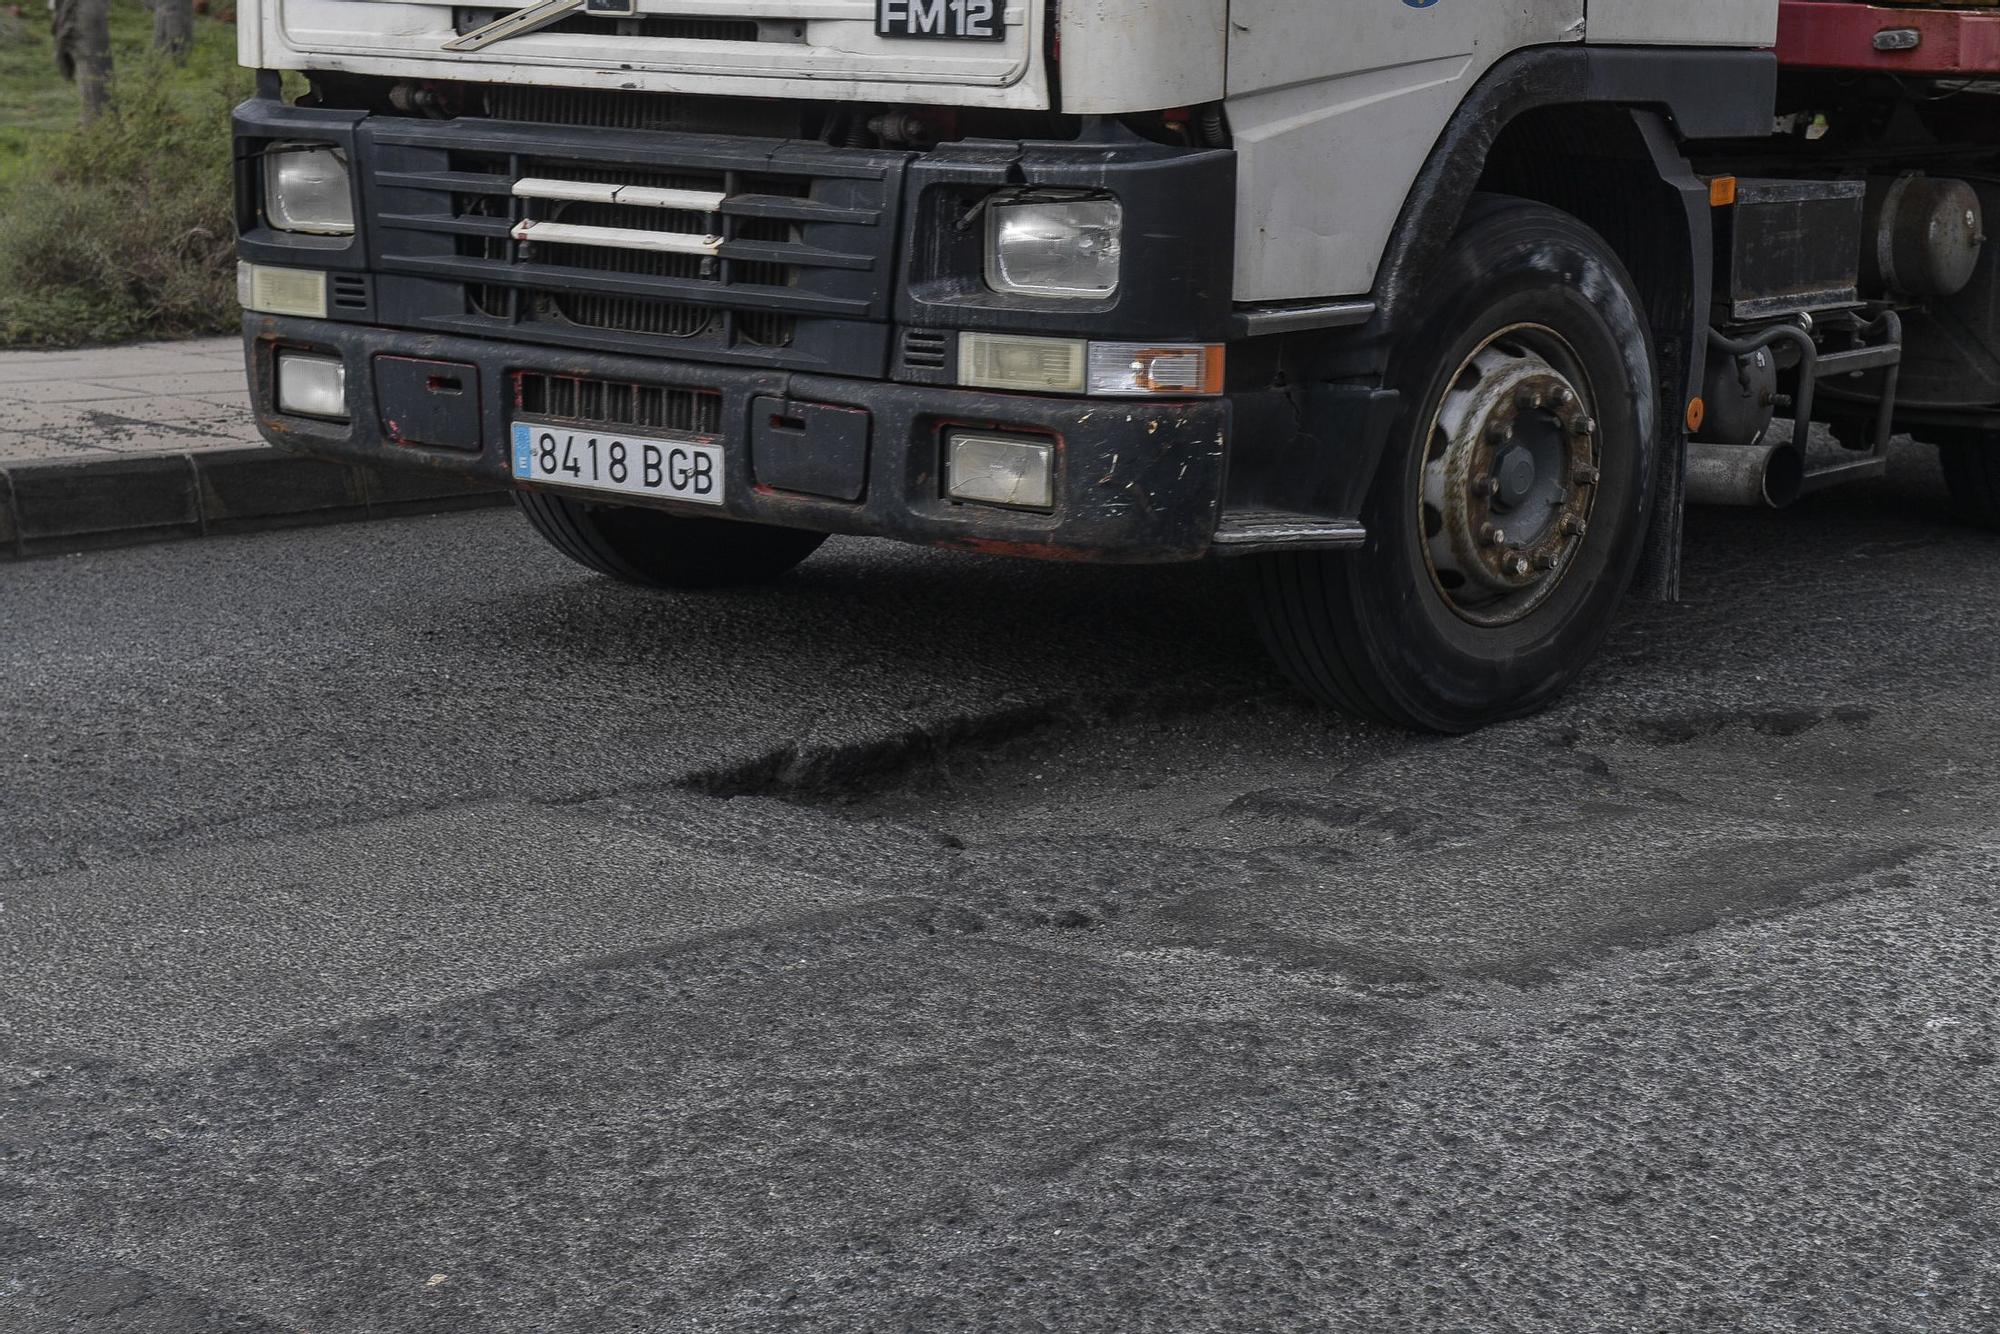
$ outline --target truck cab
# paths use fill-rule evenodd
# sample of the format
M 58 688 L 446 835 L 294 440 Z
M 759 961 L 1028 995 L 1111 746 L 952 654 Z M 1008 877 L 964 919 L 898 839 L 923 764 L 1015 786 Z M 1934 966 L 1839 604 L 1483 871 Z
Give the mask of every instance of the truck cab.
M 1583 666 L 1629 587 L 1672 597 L 1685 492 L 1740 499 L 1791 465 L 1768 429 L 1780 406 L 1810 399 L 1822 365 L 1851 381 L 1842 412 L 1889 429 L 1906 295 L 1861 278 L 1872 165 L 1826 152 L 1822 107 L 1880 137 L 1884 108 L 1846 91 L 1816 104 L 1780 65 L 1781 0 L 1339 0 L 553 0 L 521 8 L 362 0 L 269 0 L 241 11 L 241 53 L 260 89 L 236 114 L 240 280 L 254 401 L 267 439 L 307 453 L 491 478 L 559 550 L 603 574 L 672 589 L 775 579 L 836 532 L 1018 556 L 1113 562 L 1239 561 L 1267 643 L 1300 686 L 1336 707 L 1409 726 L 1455 731 L 1541 706 Z M 1782 246 L 1801 227 L 1825 243 Z

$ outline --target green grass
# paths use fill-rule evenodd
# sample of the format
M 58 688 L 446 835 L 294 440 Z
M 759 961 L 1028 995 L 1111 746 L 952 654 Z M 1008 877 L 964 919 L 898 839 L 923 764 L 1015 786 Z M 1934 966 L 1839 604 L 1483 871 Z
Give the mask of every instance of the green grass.
M 113 109 L 89 127 L 78 127 L 78 93 L 56 73 L 45 9 L 31 2 L 18 22 L 0 16 L 0 214 L 10 224 L 0 235 L 0 345 L 71 345 L 218 332 L 234 327 L 237 317 L 232 291 L 229 108 L 250 92 L 251 75 L 235 66 L 235 27 L 197 15 L 195 48 L 184 66 L 151 54 L 151 15 L 135 0 L 115 0 Z
M 21 18 L 13 21 L 0 13 L 0 189 L 25 176 L 34 156 L 77 124 L 79 105 L 76 87 L 61 78 L 56 68 L 46 6 L 41 0 L 26 0 Z M 247 93 L 250 76 L 235 66 L 236 27 L 205 15 L 195 16 L 195 44 L 187 65 L 172 70 L 168 81 L 183 101 L 191 105 L 208 100 L 219 83 Z M 113 0 L 111 30 L 115 70 L 129 68 L 151 52 L 152 14 L 136 0 Z

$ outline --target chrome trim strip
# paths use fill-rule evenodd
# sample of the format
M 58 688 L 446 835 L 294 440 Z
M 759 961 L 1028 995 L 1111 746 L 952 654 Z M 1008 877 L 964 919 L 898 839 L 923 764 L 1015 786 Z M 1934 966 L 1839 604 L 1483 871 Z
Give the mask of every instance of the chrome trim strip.
M 566 201 L 613 203 L 642 207 L 712 213 L 718 211 L 726 198 L 724 193 L 545 178 L 522 178 L 513 183 L 512 194 L 520 198 Z
M 721 236 L 655 231 L 640 229 L 601 227 L 528 220 L 523 220 L 512 227 L 510 235 L 519 241 L 537 241 L 617 249 L 712 256 L 718 253 L 723 241 Z

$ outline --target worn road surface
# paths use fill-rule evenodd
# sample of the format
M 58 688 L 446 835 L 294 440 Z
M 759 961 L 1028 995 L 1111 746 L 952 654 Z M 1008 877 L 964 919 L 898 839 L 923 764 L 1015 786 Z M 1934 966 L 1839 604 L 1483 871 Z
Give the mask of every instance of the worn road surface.
M 1263 661 L 1231 584 L 1214 569 L 1061 569 L 838 540 L 773 591 L 677 598 L 624 589 L 565 564 L 507 512 L 222 539 L 30 562 L 0 570 L 0 1331 L 573 1331 L 1995 1331 L 2000 1307 L 2000 538 L 1951 523 L 1921 457 L 1874 495 L 1831 494 L 1793 512 L 1694 515 L 1685 603 L 1633 608 L 1595 669 L 1554 713 L 1455 741 L 1348 725 L 1295 701 Z

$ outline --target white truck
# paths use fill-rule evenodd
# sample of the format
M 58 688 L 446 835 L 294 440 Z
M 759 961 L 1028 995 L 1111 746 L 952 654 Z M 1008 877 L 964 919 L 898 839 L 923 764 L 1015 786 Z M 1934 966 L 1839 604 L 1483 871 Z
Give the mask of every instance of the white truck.
M 2000 186 L 2000 11 L 1789 0 L 559 0 L 506 9 L 431 0 L 268 0 L 240 10 L 241 53 L 260 89 L 236 114 L 241 300 L 257 416 L 272 443 L 337 458 L 452 471 L 510 485 L 530 522 L 562 552 L 609 576 L 675 589 L 772 580 L 836 532 L 1067 561 L 1241 561 L 1266 643 L 1300 687 L 1339 709 L 1416 728 L 1455 732 L 1541 707 L 1585 665 L 1626 593 L 1674 597 L 1684 502 L 1785 503 L 1807 488 L 1877 475 L 1892 430 L 1939 442 L 1958 499 L 1988 522 L 2000 517 L 2000 267 L 1985 242 L 1984 210 Z M 1810 460 L 1797 444 L 1817 419 L 1845 449 Z M 283 72 L 303 71 L 307 93 L 281 97 Z

